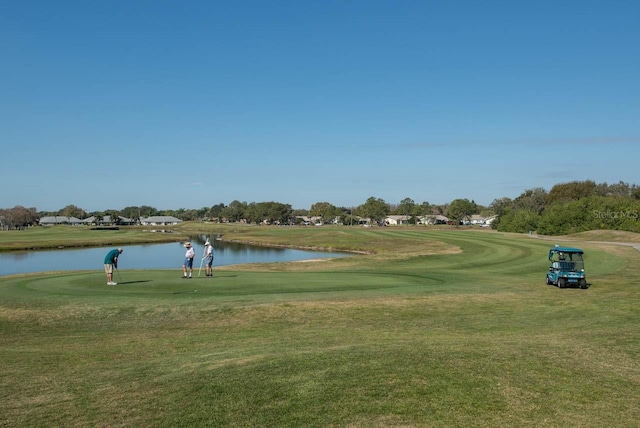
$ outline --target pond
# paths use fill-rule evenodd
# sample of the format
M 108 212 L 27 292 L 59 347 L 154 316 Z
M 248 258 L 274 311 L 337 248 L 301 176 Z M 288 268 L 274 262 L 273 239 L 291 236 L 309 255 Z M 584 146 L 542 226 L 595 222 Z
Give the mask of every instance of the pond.
M 0 276 L 22 273 L 40 272 L 62 270 L 103 270 L 103 263 L 106 253 L 115 246 L 108 247 L 17 252 L 8 252 L 0 253 Z M 214 251 L 214 267 L 239 264 L 284 262 L 305 260 L 317 258 L 333 258 L 349 256 L 344 253 L 307 251 L 302 250 L 256 246 L 212 240 Z M 185 249 L 180 242 L 166 244 L 130 245 L 122 245 L 123 251 L 118 264 L 119 270 L 134 269 L 173 269 L 180 270 L 184 259 Z M 194 269 L 199 268 L 203 252 L 204 237 L 194 237 L 191 241 L 196 251 L 194 262 Z

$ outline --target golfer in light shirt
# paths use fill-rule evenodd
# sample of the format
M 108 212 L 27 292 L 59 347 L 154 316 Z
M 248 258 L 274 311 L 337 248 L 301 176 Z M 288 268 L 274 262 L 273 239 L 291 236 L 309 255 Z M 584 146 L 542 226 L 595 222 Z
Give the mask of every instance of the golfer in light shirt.
M 183 246 L 187 249 L 185 254 L 185 258 L 183 266 L 183 278 L 187 279 L 192 279 L 193 265 L 193 260 L 195 256 L 195 252 L 190 242 L 186 242 Z
M 204 244 L 205 246 L 205 254 L 203 255 L 203 259 L 206 263 L 205 268 L 205 272 L 207 277 L 212 277 L 212 265 L 214 257 L 213 254 L 213 248 L 210 243 L 208 239 Z

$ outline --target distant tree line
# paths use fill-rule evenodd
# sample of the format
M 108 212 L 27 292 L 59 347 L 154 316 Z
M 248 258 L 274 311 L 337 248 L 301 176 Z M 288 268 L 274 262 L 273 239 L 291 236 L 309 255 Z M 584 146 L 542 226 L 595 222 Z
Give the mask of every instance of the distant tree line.
M 545 235 L 560 235 L 600 229 L 628 231 L 640 233 L 640 187 L 622 182 L 610 185 L 606 183 L 597 184 L 593 181 L 588 180 L 557 184 L 548 192 L 541 188 L 527 190 L 515 199 L 505 198 L 494 200 L 489 208 L 499 216 L 492 226 L 503 232 L 524 232 L 533 231 Z
M 622 182 L 616 184 L 598 183 L 586 180 L 557 184 L 548 192 L 541 188 L 528 189 L 515 199 L 506 198 L 496 199 L 487 208 L 467 199 L 455 199 L 448 204 L 434 205 L 427 202 L 417 203 L 410 198 L 403 199 L 397 204 L 391 204 L 372 196 L 360 205 L 351 207 L 338 207 L 328 202 L 316 202 L 308 209 L 293 209 L 291 205 L 278 202 L 243 202 L 235 200 L 227 205 L 222 203 L 198 209 L 159 210 L 150 206 L 129 206 L 120 210 L 112 209 L 102 211 L 88 212 L 74 205 L 69 205 L 55 212 L 39 212 L 34 208 L 17 207 L 0 210 L 0 223 L 4 229 L 21 229 L 37 224 L 39 218 L 46 216 L 64 216 L 82 219 L 92 216 L 99 220 L 108 215 L 117 223 L 120 216 L 136 221 L 145 217 L 161 215 L 176 217 L 184 221 L 243 222 L 257 224 L 300 224 L 302 217 L 313 217 L 324 223 L 338 222 L 346 225 L 357 224 L 362 217 L 376 224 L 381 223 L 388 215 L 404 215 L 410 218 L 409 222 L 415 224 L 418 218 L 427 215 L 445 215 L 457 226 L 464 219 L 476 214 L 486 217 L 497 216 L 491 227 L 500 231 L 521 233 L 531 231 L 546 235 L 569 234 L 588 230 L 607 229 L 640 232 L 640 187 Z

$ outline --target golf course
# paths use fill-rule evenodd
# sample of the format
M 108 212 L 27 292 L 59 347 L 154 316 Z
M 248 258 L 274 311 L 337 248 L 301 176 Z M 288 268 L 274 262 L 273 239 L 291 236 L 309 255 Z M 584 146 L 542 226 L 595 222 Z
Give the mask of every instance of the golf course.
M 532 426 L 631 427 L 640 419 L 640 250 L 639 234 L 597 231 L 552 238 L 457 227 L 298 227 L 209 225 L 186 222 L 171 235 L 152 239 L 182 239 L 196 233 L 210 233 L 232 242 L 351 252 L 350 257 L 282 263 L 214 267 L 213 278 L 181 279 L 179 270 L 120 270 L 117 286 L 106 286 L 104 271 L 63 271 L 0 277 L 0 427 L 407 427 Z M 46 230 L 0 232 L 0 245 L 7 249 L 22 248 L 25 241 L 34 248 L 86 245 L 116 245 L 145 240 L 140 231 L 85 231 L 87 238 L 71 227 Z M 559 288 L 545 284 L 549 249 L 557 244 L 583 249 L 589 289 Z

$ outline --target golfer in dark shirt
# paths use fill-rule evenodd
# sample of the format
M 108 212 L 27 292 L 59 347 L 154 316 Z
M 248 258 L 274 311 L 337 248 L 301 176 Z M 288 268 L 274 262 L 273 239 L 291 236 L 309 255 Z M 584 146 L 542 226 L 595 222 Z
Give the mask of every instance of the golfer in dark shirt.
M 107 285 L 116 285 L 117 283 L 113 281 L 113 270 L 114 266 L 117 270 L 118 256 L 123 252 L 123 248 L 118 248 L 110 251 L 106 256 L 104 260 L 104 267 L 107 278 Z

